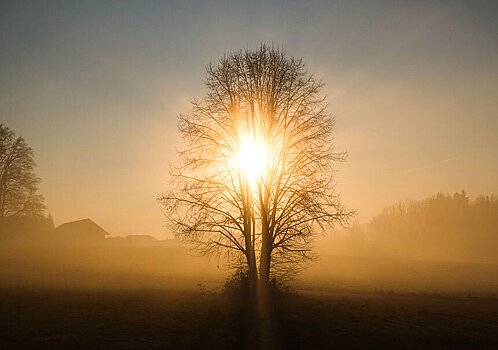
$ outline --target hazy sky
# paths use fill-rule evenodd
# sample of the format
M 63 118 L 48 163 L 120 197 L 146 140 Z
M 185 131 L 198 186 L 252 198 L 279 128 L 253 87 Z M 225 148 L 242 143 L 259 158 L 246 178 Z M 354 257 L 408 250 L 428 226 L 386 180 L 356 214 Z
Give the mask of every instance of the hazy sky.
M 214 2 L 164 1 L 6 1 L 0 0 L 0 120 L 26 139 L 35 151 L 39 174 L 42 178 L 41 191 L 57 223 L 89 217 L 113 234 L 151 234 L 161 237 L 167 235 L 160 207 L 154 198 L 166 188 L 168 165 L 175 160 L 175 147 L 180 144 L 175 122 L 178 113 L 188 111 L 190 99 L 204 94 L 203 80 L 205 65 L 229 50 L 257 47 L 262 41 L 284 48 L 289 55 L 304 57 L 313 73 L 325 81 L 330 110 L 337 117 L 336 138 L 337 149 L 350 152 L 348 161 L 338 167 L 338 188 L 345 203 L 359 211 L 358 221 L 365 221 L 396 200 L 408 198 L 421 199 L 438 191 L 449 192 L 465 189 L 470 195 L 498 193 L 498 1 L 422 1 L 405 2 L 345 1 L 239 1 Z

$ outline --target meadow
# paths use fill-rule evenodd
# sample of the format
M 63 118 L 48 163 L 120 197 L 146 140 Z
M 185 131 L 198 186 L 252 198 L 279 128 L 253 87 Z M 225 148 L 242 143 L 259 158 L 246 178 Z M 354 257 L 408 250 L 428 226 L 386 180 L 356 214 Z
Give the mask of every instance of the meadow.
M 197 257 L 180 245 L 104 245 L 87 246 L 25 245 L 2 246 L 0 257 L 1 287 L 0 291 L 1 349 L 25 349 L 36 348 L 59 349 L 97 349 L 108 348 L 131 349 L 180 349 L 207 348 L 211 349 L 256 348 L 302 349 L 306 348 L 329 349 L 495 349 L 498 345 L 498 273 L 495 265 L 325 255 L 295 280 L 289 282 L 287 290 L 278 294 L 264 320 L 259 319 L 247 300 L 223 291 L 223 284 L 229 271 L 215 260 Z

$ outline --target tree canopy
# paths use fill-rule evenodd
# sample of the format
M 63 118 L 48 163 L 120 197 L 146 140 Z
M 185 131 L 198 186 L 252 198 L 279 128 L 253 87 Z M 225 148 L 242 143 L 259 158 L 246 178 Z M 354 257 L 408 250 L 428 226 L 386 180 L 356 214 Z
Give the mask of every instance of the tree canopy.
M 45 209 L 43 197 L 38 193 L 38 186 L 40 179 L 34 172 L 36 165 L 34 161 L 34 156 L 32 148 L 28 146 L 23 137 L 16 137 L 13 131 L 3 124 L 0 124 L 0 217 L 42 217 Z
M 335 152 L 332 133 L 335 121 L 334 116 L 326 112 L 325 98 L 321 93 L 324 84 L 308 71 L 303 60 L 289 57 L 281 50 L 262 45 L 259 49 L 240 51 L 224 55 L 220 60 L 207 66 L 205 83 L 207 91 L 203 99 L 193 100 L 191 112 L 179 116 L 179 128 L 186 145 L 179 151 L 180 164 L 171 170 L 172 190 L 159 198 L 164 205 L 167 218 L 176 234 L 195 243 L 206 254 L 224 254 L 233 263 L 246 266 L 254 284 L 258 280 L 264 285 L 268 283 L 270 276 L 287 276 L 296 272 L 311 258 L 313 238 L 329 225 L 347 222 L 353 213 L 344 208 L 335 190 L 333 165 L 345 159 L 345 154 Z

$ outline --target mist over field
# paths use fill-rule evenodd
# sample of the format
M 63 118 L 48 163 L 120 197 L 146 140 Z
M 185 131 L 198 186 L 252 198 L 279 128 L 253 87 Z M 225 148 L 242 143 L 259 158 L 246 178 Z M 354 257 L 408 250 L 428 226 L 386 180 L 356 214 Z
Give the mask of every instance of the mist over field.
M 369 224 L 355 225 L 319 236 L 315 243 L 315 259 L 300 273 L 287 282 L 296 290 L 316 292 L 378 292 L 494 295 L 498 294 L 498 262 L 496 253 L 498 237 L 492 220 L 496 220 L 497 199 L 483 197 L 477 200 L 461 199 L 459 193 L 452 196 L 437 195 L 420 202 L 400 202 L 388 207 Z M 159 240 L 149 236 L 101 237 L 88 241 L 72 237 L 60 237 L 48 230 L 43 232 L 19 232 L 3 239 L 0 249 L 0 283 L 4 286 L 14 286 L 79 289 L 115 288 L 191 290 L 198 291 L 206 289 L 221 291 L 227 277 L 233 272 L 232 267 L 222 257 L 202 255 L 187 243 L 177 239 Z M 438 219 L 429 226 L 419 223 L 416 215 L 437 206 L 441 218 L 452 218 L 448 220 Z M 455 210 L 474 212 L 474 224 L 464 228 L 457 220 L 471 221 L 470 215 L 455 216 Z M 478 237 L 479 241 L 473 245 L 466 243 Z M 382 220 L 390 225 L 378 224 Z
M 498 0 L 414 1 L 251 1 L 117 1 L 1 0 L 0 9 L 0 350 L 38 349 L 224 349 L 445 350 L 498 350 Z
M 421 345 L 436 349 L 442 344 L 458 349 L 472 348 L 476 345 L 487 350 L 496 347 L 498 280 L 498 266 L 497 262 L 453 261 L 440 253 L 436 259 L 424 259 L 398 249 L 392 250 L 359 237 L 348 236 L 343 232 L 317 239 L 317 258 L 310 266 L 284 285 L 289 290 L 277 298 L 272 308 L 271 334 L 264 333 L 251 323 L 255 317 L 247 306 L 247 299 L 236 294 L 227 279 L 234 271 L 218 260 L 195 254 L 188 245 L 177 240 L 155 241 L 149 237 L 107 238 L 97 242 L 71 242 L 44 237 L 4 240 L 0 246 L 0 318 L 5 326 L 0 332 L 3 346 L 8 349 L 26 349 L 43 344 L 52 349 L 97 349 L 103 346 L 118 348 L 177 349 L 206 348 L 234 349 L 245 348 L 291 349 L 314 348 L 362 349 L 367 341 L 373 348 L 398 349 L 400 345 L 408 349 Z

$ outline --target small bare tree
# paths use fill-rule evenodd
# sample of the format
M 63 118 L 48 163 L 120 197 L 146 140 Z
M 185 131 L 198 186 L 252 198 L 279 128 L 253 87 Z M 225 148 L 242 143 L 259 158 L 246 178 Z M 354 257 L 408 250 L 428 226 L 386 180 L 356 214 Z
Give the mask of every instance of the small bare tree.
M 159 198 L 165 206 L 165 213 L 177 235 L 193 242 L 206 254 L 224 253 L 235 262 L 244 261 L 254 286 L 258 281 L 263 288 L 268 286 L 271 276 L 288 276 L 298 271 L 311 257 L 312 240 L 329 225 L 347 222 L 354 213 L 344 209 L 334 190 L 333 166 L 335 162 L 344 160 L 346 154 L 334 152 L 332 133 L 335 118 L 326 112 L 325 98 L 319 95 L 324 84 L 308 72 L 302 59 L 289 58 L 280 50 L 263 45 L 259 49 L 227 54 L 216 63 L 208 65 L 206 78 L 207 94 L 203 99 L 193 101 L 191 113 L 179 117 L 179 128 L 187 146 L 179 152 L 181 164 L 172 170 L 173 189 Z

